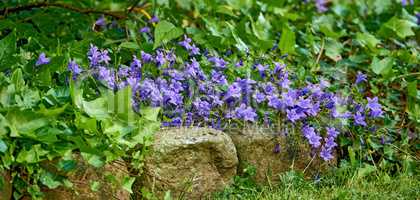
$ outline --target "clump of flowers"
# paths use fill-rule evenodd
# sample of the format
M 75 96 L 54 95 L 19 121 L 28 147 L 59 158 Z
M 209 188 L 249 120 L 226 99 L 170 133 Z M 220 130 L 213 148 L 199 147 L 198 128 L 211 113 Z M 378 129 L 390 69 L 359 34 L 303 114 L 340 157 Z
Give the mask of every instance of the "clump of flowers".
M 291 74 L 280 60 L 252 60 L 248 57 L 231 60 L 205 51 L 206 55 L 201 55 L 201 51 L 188 36 L 184 36 L 183 40 L 177 44 L 189 53 L 188 59 L 183 61 L 177 57 L 174 50 L 157 49 L 153 54 L 141 51 L 139 56 L 134 55 L 129 65 L 112 66 L 107 50 L 101 50 L 92 44 L 87 54 L 89 65 L 88 70 L 83 70 L 72 60 L 68 67 L 74 78 L 83 73 L 89 73 L 107 87 L 113 90 L 117 90 L 127 87 L 132 87 L 133 110 L 141 110 L 142 106 L 162 107 L 162 126 L 210 126 L 219 129 L 246 123 L 268 123 L 278 120 L 284 121 L 300 131 L 311 146 L 320 153 L 320 157 L 327 161 L 333 159 L 333 150 L 337 145 L 336 140 L 340 132 L 344 132 L 346 126 L 355 126 L 366 127 L 368 123 L 383 116 L 382 108 L 377 97 L 369 97 L 365 100 L 357 101 L 351 97 L 329 91 L 329 82 L 324 80 L 314 83 L 310 82 L 300 83 L 291 79 Z M 361 84 L 367 81 L 366 75 L 359 73 L 354 84 Z M 236 70 L 241 70 L 247 73 L 231 73 Z M 150 68 L 158 72 L 152 73 L 144 68 Z

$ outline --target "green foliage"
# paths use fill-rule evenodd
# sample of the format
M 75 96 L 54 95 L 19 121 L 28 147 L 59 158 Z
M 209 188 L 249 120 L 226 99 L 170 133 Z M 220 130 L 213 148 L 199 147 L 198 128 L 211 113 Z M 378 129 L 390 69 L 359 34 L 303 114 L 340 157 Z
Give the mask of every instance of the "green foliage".
M 75 59 L 84 69 L 88 68 L 86 52 L 91 43 L 109 50 L 115 66 L 122 64 L 128 65 L 133 54 L 140 55 L 140 51 L 150 52 L 158 47 L 169 48 L 185 32 L 201 47 L 221 56 L 228 50 L 234 51 L 229 57 L 232 61 L 244 55 L 254 58 L 267 58 L 278 60 L 279 55 L 289 54 L 282 60 L 296 75 L 295 79 L 302 83 L 323 78 L 332 81 L 334 90 L 354 94 L 355 100 L 365 96 L 378 96 L 387 114 L 376 130 L 371 132 L 361 128 L 353 128 L 347 133 L 352 140 L 343 137 L 340 141 L 339 157 L 358 169 L 353 176 L 362 179 L 380 171 L 414 174 L 419 165 L 420 99 L 419 77 L 420 49 L 419 27 L 416 23 L 415 13 L 420 12 L 419 2 L 405 7 L 393 0 L 348 1 L 334 0 L 328 4 L 329 10 L 324 13 L 317 13 L 314 4 L 296 0 L 186 0 L 130 1 L 100 1 L 89 0 L 73 1 L 47 1 L 63 3 L 85 10 L 98 9 L 99 13 L 86 13 L 69 10 L 59 6 L 29 9 L 0 16 L 0 167 L 14 172 L 15 199 L 27 195 L 40 198 L 42 186 L 52 188 L 71 185 L 66 179 L 59 178 L 54 170 L 45 169 L 41 163 L 58 159 L 57 170 L 72 171 L 76 161 L 70 158 L 69 153 L 79 153 L 92 166 L 99 167 L 119 158 L 130 161 L 133 167 L 140 168 L 146 151 L 151 142 L 153 132 L 159 128 L 159 108 L 141 108 L 138 114 L 131 109 L 129 88 L 116 92 L 108 90 L 90 76 L 78 81 L 71 81 L 67 66 L 69 59 Z M 369 183 L 360 191 L 352 191 L 345 185 L 323 189 L 315 195 L 324 195 L 333 192 L 330 197 L 340 198 L 349 194 L 360 198 L 375 197 L 383 191 L 378 191 L 370 196 L 364 190 L 371 190 L 373 186 L 385 186 L 391 190 L 400 189 L 410 195 L 418 195 L 418 191 L 410 191 L 393 181 L 382 184 L 378 182 Z M 273 195 L 282 195 L 286 188 L 292 187 L 294 194 L 302 192 L 293 186 L 304 185 L 309 195 L 318 186 L 306 183 L 300 175 L 288 174 L 284 177 L 292 183 Z M 242 198 L 248 195 L 238 193 L 250 190 L 253 198 L 255 185 L 238 177 L 231 195 Z M 231 70 L 228 79 L 232 80 L 239 75 L 246 74 L 253 63 L 243 60 L 247 68 Z M 362 85 L 353 86 L 357 70 L 367 74 L 369 83 Z M 36 2 L 31 0 L 2 2 L 0 9 L 30 4 Z M 52 58 L 49 64 L 37 67 L 34 62 L 42 51 Z M 125 177 L 122 186 L 131 193 L 132 177 Z M 93 25 L 102 12 L 105 16 L 106 26 Z M 148 24 L 149 14 L 159 16 L 161 21 L 153 25 Z M 137 31 L 144 26 L 151 26 L 153 34 Z M 136 3 L 143 7 L 128 12 L 128 8 Z M 109 15 L 111 11 L 126 17 L 118 19 Z M 414 183 L 402 176 L 400 180 L 409 185 Z M 92 181 L 91 186 L 94 191 L 101 185 Z M 147 73 L 155 73 L 155 69 L 147 69 Z

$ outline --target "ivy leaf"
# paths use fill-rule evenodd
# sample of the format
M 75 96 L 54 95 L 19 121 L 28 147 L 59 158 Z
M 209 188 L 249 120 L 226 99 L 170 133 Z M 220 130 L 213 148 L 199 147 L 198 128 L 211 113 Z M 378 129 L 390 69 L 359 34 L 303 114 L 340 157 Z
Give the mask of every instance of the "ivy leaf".
M 377 44 L 381 42 L 373 35 L 367 32 L 363 32 L 365 33 L 357 33 L 356 36 L 357 40 L 363 45 L 361 46 L 366 46 L 370 49 L 373 50 L 375 49 Z
M 129 192 L 131 194 L 133 193 L 132 188 L 131 190 L 133 184 L 135 180 L 135 178 L 134 177 L 124 176 L 122 183 L 122 188 Z
M 55 180 L 52 174 L 47 172 L 46 172 L 42 174 L 40 178 L 42 184 L 46 185 L 49 189 L 54 189 L 61 185 L 61 182 Z
M 91 165 L 97 168 L 99 168 L 103 166 L 105 164 L 103 160 L 101 160 L 101 159 L 98 155 L 86 153 L 84 152 L 81 153 L 81 154 L 84 160 L 85 160 Z
M 154 44 L 153 49 L 155 49 L 159 46 L 172 40 L 182 35 L 183 34 L 183 30 L 174 26 L 173 24 L 165 20 L 162 20 L 162 21 L 158 23 L 155 29 L 155 33 L 154 34 L 155 40 Z
M 411 28 L 416 26 L 417 25 L 407 20 L 399 19 L 397 17 L 393 17 L 381 27 L 380 31 L 382 34 L 389 35 L 385 32 L 388 31 L 385 29 L 388 29 L 392 31 L 398 36 L 403 39 L 409 36 L 411 36 L 415 35 Z
M 95 192 L 97 192 L 99 190 L 101 185 L 100 182 L 96 181 L 91 181 L 90 185 L 90 189 Z
M 380 75 L 378 74 L 385 75 L 389 74 L 392 70 L 393 63 L 393 59 L 391 57 L 387 57 L 381 60 L 380 60 L 376 57 L 375 56 L 371 64 L 371 67 L 374 73 Z
M 0 41 L 0 71 L 2 71 L 5 69 L 10 67 L 9 65 L 13 64 L 13 59 L 11 59 L 13 55 L 16 51 L 17 47 L 16 46 L 16 32 L 14 31 L 8 35 L 1 40 Z
M 341 53 L 343 48 L 343 44 L 333 39 L 329 38 L 326 40 L 325 47 L 325 52 L 326 56 L 333 60 L 337 62 L 337 61 L 341 60 Z
M 142 117 L 143 117 L 148 120 L 155 122 L 158 120 L 158 116 L 160 109 L 160 107 L 145 107 L 147 108 L 142 108 L 140 112 L 141 112 Z
M 7 151 L 7 147 L 8 148 L 6 143 L 1 139 L 0 140 L 0 152 L 4 153 Z
M 296 38 L 295 34 L 290 28 L 288 25 L 284 25 L 286 26 L 283 26 L 283 29 L 279 44 L 279 47 L 283 54 L 288 53 L 294 53 L 295 51 Z

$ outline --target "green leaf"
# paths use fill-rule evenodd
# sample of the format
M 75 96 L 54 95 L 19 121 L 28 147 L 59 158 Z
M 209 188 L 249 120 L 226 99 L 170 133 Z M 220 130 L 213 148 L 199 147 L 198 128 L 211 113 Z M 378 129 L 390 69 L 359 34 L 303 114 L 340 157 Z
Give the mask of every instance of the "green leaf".
M 373 35 L 367 32 L 361 33 L 358 32 L 356 35 L 357 39 L 363 46 L 367 46 L 368 48 L 372 50 L 376 48 L 376 45 L 380 43 L 380 41 Z
M 119 45 L 121 48 L 125 48 L 135 50 L 139 50 L 140 48 L 140 47 L 137 43 L 133 42 L 126 42 L 128 41 L 124 42 Z
M 170 41 L 173 39 L 177 38 L 183 34 L 183 30 L 174 26 L 173 24 L 165 20 L 163 20 L 156 25 L 154 36 L 155 36 L 155 40 L 154 44 L 153 49 L 156 49 L 157 47 Z
M 140 110 L 140 112 L 143 118 L 148 119 L 146 120 L 154 121 L 154 122 L 158 121 L 158 115 L 160 111 L 160 107 L 145 107 Z
M 16 91 L 21 91 L 25 85 L 25 82 L 23 78 L 22 70 L 19 68 L 20 69 L 16 69 L 13 73 L 11 79 L 12 82 L 15 86 Z
M 337 62 L 337 61 L 341 60 L 341 53 L 343 48 L 343 44 L 333 39 L 329 38 L 327 38 L 325 44 L 325 52 L 326 56 L 333 60 Z
M 135 178 L 133 177 L 125 176 L 123 179 L 122 184 L 122 188 L 129 192 L 131 194 L 133 193 L 132 188 L 131 190 L 133 184 L 135 180 Z
M 164 200 L 172 200 L 171 193 L 171 191 L 169 190 L 167 191 L 166 191 L 164 196 Z
M 288 25 L 284 25 L 283 28 L 282 33 L 279 44 L 279 47 L 283 54 L 286 53 L 294 53 L 295 51 L 296 38 L 295 34 L 290 28 Z
M 10 68 L 13 63 L 14 59 L 12 59 L 13 54 L 15 53 L 17 49 L 16 44 L 16 40 L 17 40 L 15 31 L 12 32 L 1 40 L 0 41 L 0 71 L 2 71 L 7 68 Z
M 401 19 L 396 18 L 398 17 L 394 17 L 392 18 L 382 26 L 380 32 L 384 33 L 382 34 L 386 33 L 386 30 L 384 29 L 388 29 L 392 31 L 399 37 L 403 39 L 409 36 L 413 36 L 416 34 L 412 31 L 412 27 L 416 27 L 416 24 L 411 22 L 407 20 Z
M 93 154 L 91 154 L 83 152 L 81 154 L 84 160 L 85 160 L 91 165 L 97 168 L 99 168 L 103 166 L 104 166 L 105 163 L 104 162 L 101 158 L 100 156 Z
M 101 185 L 100 182 L 96 181 L 91 181 L 90 185 L 90 189 L 95 192 L 99 191 Z
M 61 182 L 55 180 L 53 175 L 51 173 L 45 172 L 46 173 L 42 173 L 41 178 L 40 176 L 41 183 L 45 185 L 50 189 L 54 189 L 61 185 Z
M 8 148 L 6 143 L 1 139 L 0 140 L 0 152 L 5 153 L 6 152 Z
M 108 107 L 108 103 L 106 99 L 102 97 L 101 97 L 91 101 L 82 101 L 82 103 L 83 111 L 91 117 L 95 118 L 99 120 L 105 119 L 109 118 Z
M 359 168 L 357 174 L 357 178 L 359 179 L 367 176 L 376 171 L 376 167 L 368 164 L 366 164 L 363 168 Z
M 417 80 L 415 80 L 413 81 L 408 83 L 407 87 L 408 95 L 415 98 L 417 97 Z
M 385 59 L 380 60 L 376 57 L 374 57 L 371 64 L 371 68 L 374 73 L 380 75 L 385 75 L 389 74 L 392 70 L 393 62 L 393 58 L 389 57 L 383 58 Z

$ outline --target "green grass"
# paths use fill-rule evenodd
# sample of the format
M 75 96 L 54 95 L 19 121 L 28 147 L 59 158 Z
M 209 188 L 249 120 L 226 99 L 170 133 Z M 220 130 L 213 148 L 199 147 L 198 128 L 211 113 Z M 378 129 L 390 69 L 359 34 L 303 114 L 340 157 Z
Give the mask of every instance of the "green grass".
M 420 199 L 420 177 L 416 176 L 400 175 L 392 177 L 385 174 L 375 174 L 369 177 L 357 177 L 357 175 L 343 177 L 336 174 L 326 176 L 315 181 L 306 179 L 300 174 L 295 172 L 289 172 L 282 175 L 280 183 L 271 186 L 257 186 L 248 178 L 241 178 L 237 177 L 233 186 L 225 189 L 223 192 L 216 194 L 214 199 L 224 200 L 225 199 L 256 199 L 267 200 L 290 199 L 369 199 Z

